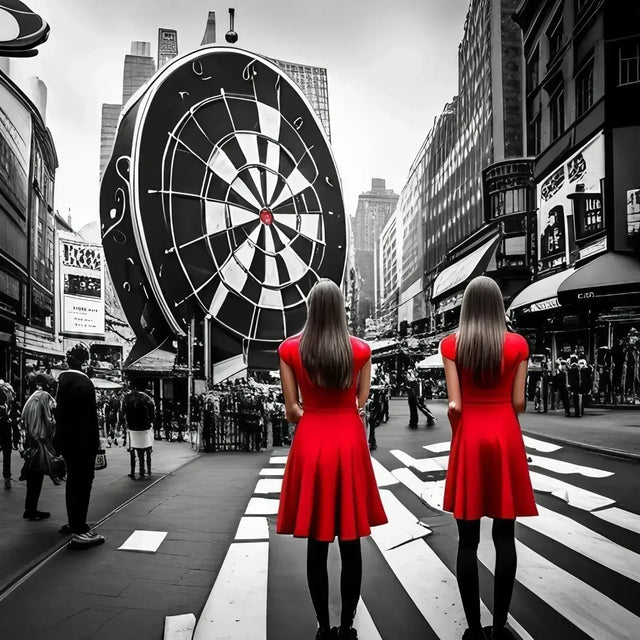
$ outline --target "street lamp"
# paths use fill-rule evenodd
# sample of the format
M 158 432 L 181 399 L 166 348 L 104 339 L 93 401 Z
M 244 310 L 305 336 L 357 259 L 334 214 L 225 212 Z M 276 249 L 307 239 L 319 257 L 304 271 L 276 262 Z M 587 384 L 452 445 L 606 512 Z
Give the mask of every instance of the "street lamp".
M 238 39 L 238 35 L 234 29 L 234 24 L 235 8 L 229 8 L 230 26 L 229 31 L 225 34 L 225 38 L 227 42 L 231 44 L 235 44 Z

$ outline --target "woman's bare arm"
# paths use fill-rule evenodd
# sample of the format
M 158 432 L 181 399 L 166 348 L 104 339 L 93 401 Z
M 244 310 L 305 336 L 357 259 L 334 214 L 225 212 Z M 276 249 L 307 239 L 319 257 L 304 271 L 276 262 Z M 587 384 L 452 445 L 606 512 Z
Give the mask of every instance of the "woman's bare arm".
M 447 389 L 449 404 L 449 412 L 455 415 L 461 413 L 461 395 L 460 386 L 456 362 L 443 356 L 443 359 Z
M 359 409 L 364 407 L 367 401 L 370 392 L 371 376 L 371 359 L 369 359 L 362 368 L 359 374 L 357 392 L 357 401 Z
M 516 413 L 520 413 L 524 412 L 526 405 L 525 389 L 528 365 L 528 361 L 525 360 L 519 363 L 514 380 L 512 394 L 512 403 Z
M 285 415 L 288 422 L 297 424 L 303 414 L 298 393 L 298 386 L 293 369 L 280 358 L 280 371 L 281 381 L 285 405 Z

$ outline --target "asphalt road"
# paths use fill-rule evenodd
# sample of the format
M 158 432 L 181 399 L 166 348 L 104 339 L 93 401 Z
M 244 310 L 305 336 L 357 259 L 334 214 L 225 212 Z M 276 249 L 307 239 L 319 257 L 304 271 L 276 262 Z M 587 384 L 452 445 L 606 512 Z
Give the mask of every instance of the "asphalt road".
M 15 640 L 146 639 L 163 638 L 164 616 L 192 612 L 199 620 L 194 640 L 296 640 L 315 636 L 315 621 L 305 581 L 305 541 L 275 535 L 274 528 L 280 480 L 287 448 L 271 452 L 203 455 L 183 466 L 174 461 L 174 471 L 114 514 L 98 529 L 108 537 L 106 545 L 82 553 L 62 551 L 0 601 L 0 637 Z M 637 490 L 638 462 L 553 443 L 540 436 L 527 438 L 526 445 L 540 516 L 521 519 L 516 526 L 519 566 L 510 622 L 517 638 L 599 640 L 635 638 L 640 627 L 640 497 Z M 378 429 L 374 465 L 390 522 L 363 541 L 364 577 L 356 627 L 362 640 L 461 639 L 465 624 L 454 575 L 457 538 L 453 518 L 439 510 L 450 436 L 442 402 L 432 403 L 438 420 L 434 427 L 409 430 L 406 400 L 393 400 L 390 421 Z M 484 624 L 490 624 L 493 595 L 493 553 L 490 530 L 483 526 L 480 556 L 480 581 Z M 117 548 L 135 528 L 169 532 L 156 554 L 130 554 Z M 330 553 L 331 604 L 335 623 L 339 614 L 339 557 L 335 544 Z M 521 421 L 527 431 L 546 424 L 555 433 L 566 424 L 555 416 L 525 415 Z M 120 478 L 110 493 L 115 501 L 134 489 Z M 601 429 L 627 418 L 612 410 L 600 421 Z M 35 601 L 38 605 L 38 617 L 29 615 Z

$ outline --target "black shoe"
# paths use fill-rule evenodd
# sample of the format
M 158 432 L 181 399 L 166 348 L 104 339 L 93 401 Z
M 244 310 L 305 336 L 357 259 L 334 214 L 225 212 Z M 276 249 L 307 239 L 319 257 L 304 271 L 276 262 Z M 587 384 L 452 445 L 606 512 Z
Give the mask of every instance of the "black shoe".
M 462 640 L 489 640 L 488 636 L 486 636 L 483 628 L 477 629 L 471 629 L 469 628 L 463 633 Z
M 516 639 L 512 632 L 505 627 L 499 628 L 492 628 L 492 635 L 487 637 L 491 640 L 516 640 Z
M 345 627 L 341 626 L 337 631 L 337 636 L 336 636 L 338 640 L 358 640 L 358 637 L 356 629 L 352 627 Z
M 128 478 L 129 476 L 132 480 L 136 480 L 136 477 L 134 473 L 130 473 L 129 475 L 128 473 Z
M 25 511 L 22 518 L 32 521 L 37 521 L 44 520 L 50 518 L 50 512 L 37 511 L 30 513 Z
M 330 629 L 326 629 L 318 628 L 315 638 L 318 640 L 334 640 L 337 636 L 337 628 L 335 627 Z
M 104 537 L 91 531 L 81 534 L 73 534 L 68 544 L 68 548 L 77 550 L 84 549 L 103 544 L 105 541 Z

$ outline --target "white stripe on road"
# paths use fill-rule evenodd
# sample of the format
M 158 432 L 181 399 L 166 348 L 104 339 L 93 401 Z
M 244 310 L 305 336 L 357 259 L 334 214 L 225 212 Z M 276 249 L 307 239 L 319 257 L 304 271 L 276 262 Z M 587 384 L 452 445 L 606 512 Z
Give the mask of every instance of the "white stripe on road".
M 269 464 L 286 464 L 288 456 L 272 456 L 269 461 Z
M 231 543 L 215 583 L 196 626 L 193 640 L 267 640 L 267 594 L 269 547 L 268 542 L 254 542 L 252 543 Z
M 259 479 L 255 489 L 254 490 L 254 494 L 263 494 L 280 493 L 281 491 L 283 479 Z
M 635 581 L 640 582 L 640 555 L 621 546 L 583 525 L 568 517 L 538 505 L 539 517 L 529 517 L 519 520 L 520 524 L 538 532 L 596 562 L 610 569 Z
M 252 497 L 249 502 L 245 512 L 246 515 L 274 515 L 278 513 L 279 503 L 279 499 L 270 499 L 266 498 Z
M 539 473 L 531 471 L 530 476 L 534 490 L 543 493 L 548 493 L 565 501 L 572 506 L 588 511 L 615 504 L 615 500 L 606 497 L 575 486 L 558 479 L 548 477 Z
M 443 442 L 428 445 L 424 445 L 423 448 L 434 453 L 444 453 L 450 450 L 451 441 Z
M 371 460 L 377 485 L 379 487 L 383 487 L 398 484 L 399 481 L 382 465 L 379 461 L 372 457 Z
M 527 448 L 534 449 L 544 453 L 549 453 L 557 451 L 561 449 L 562 447 L 558 445 L 551 443 L 543 441 L 524 435 L 523 434 L 523 439 L 524 443 Z
M 266 517 L 245 517 L 241 517 L 234 540 L 268 540 L 269 536 L 268 523 Z
M 365 640 L 383 640 L 375 625 L 371 616 L 362 599 L 360 599 L 356 612 L 353 625 L 358 631 L 359 637 Z
M 536 455 L 528 455 L 531 460 L 529 464 L 535 466 L 542 468 L 561 474 L 579 474 L 586 477 L 597 478 L 604 478 L 614 475 L 613 472 L 606 471 L 601 469 L 589 467 Z
M 388 550 L 412 540 L 426 537 L 432 533 L 430 529 L 419 524 L 417 519 L 398 499 L 391 491 L 382 489 L 380 494 L 389 523 L 375 527 L 376 533 L 376 541 L 379 546 L 385 550 Z
M 443 511 L 443 502 L 445 481 L 443 480 L 424 482 L 419 479 L 412 471 L 406 468 L 392 470 L 392 473 L 396 478 L 431 508 L 436 510 Z
M 282 477 L 284 474 L 284 468 L 263 468 L 260 472 L 259 476 L 265 476 Z
M 390 451 L 390 453 L 406 466 L 414 468 L 418 471 L 425 472 L 442 471 L 443 467 L 441 461 L 444 456 L 417 459 L 406 453 L 401 450 L 395 449 Z
M 592 515 L 633 532 L 640 534 L 640 515 L 615 507 L 609 508 L 597 511 L 591 511 Z
M 557 566 L 516 540 L 518 560 L 517 580 L 547 604 L 585 633 L 587 637 L 611 640 L 628 640 L 630 630 L 640 628 L 640 618 L 566 571 Z M 495 554 L 491 538 L 491 522 L 483 518 L 481 541 L 478 558 L 493 573 L 495 563 Z

